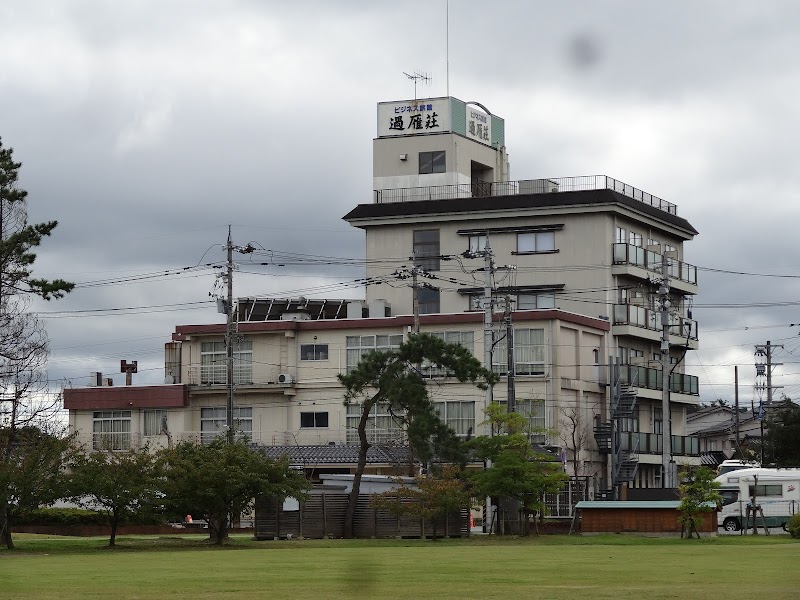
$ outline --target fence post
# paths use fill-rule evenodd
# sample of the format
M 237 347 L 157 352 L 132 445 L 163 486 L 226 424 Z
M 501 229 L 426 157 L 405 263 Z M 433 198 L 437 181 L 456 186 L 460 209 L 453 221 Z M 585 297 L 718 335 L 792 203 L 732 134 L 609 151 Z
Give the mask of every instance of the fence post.
M 322 506 L 322 519 L 323 535 L 323 539 L 328 539 L 327 528 L 326 505 L 325 493 L 323 492 L 321 496 Z

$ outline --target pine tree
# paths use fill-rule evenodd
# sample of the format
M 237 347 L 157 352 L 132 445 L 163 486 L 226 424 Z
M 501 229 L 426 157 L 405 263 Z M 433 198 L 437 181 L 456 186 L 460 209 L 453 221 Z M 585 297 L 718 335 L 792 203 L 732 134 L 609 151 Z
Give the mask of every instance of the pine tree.
M 14 488 L 24 482 L 26 476 L 14 465 L 25 464 L 25 457 L 19 454 L 31 445 L 19 443 L 17 431 L 25 427 L 40 425 L 42 421 L 53 417 L 60 400 L 41 401 L 47 394 L 47 383 L 44 371 L 48 352 L 48 339 L 43 326 L 29 309 L 30 299 L 37 296 L 47 300 L 61 297 L 73 289 L 74 285 L 62 279 L 47 280 L 33 277 L 32 269 L 36 259 L 35 250 L 57 225 L 56 221 L 33 224 L 28 223 L 27 206 L 27 192 L 18 186 L 20 163 L 13 160 L 12 149 L 3 147 L 0 139 L 0 434 L 0 460 L 4 475 L 0 482 L 0 533 L 2 540 L 9 548 L 12 544 L 9 522 L 13 511 Z

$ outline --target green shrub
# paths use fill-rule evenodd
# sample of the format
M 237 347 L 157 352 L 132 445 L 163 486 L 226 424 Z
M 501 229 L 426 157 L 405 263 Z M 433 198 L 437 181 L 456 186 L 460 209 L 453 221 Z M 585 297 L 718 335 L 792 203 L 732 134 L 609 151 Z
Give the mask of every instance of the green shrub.
M 106 514 L 102 512 L 88 510 L 76 508 L 43 508 L 30 511 L 20 517 L 16 522 L 21 525 L 37 525 L 60 526 L 85 525 L 108 525 L 108 518 Z
M 28 512 L 18 518 L 15 523 L 21 525 L 66 526 L 94 525 L 109 526 L 109 515 L 103 511 L 97 511 L 75 508 L 42 508 Z M 136 525 L 157 525 L 165 523 L 165 519 L 160 515 L 149 513 L 150 514 L 135 515 L 125 522 Z
M 793 538 L 800 538 L 800 513 L 796 513 L 789 521 L 787 529 Z

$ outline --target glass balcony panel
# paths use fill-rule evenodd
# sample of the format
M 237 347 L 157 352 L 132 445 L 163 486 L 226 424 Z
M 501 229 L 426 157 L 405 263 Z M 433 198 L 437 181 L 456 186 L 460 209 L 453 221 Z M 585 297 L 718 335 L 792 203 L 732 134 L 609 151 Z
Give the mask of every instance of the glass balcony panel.
M 614 305 L 613 309 L 614 321 L 615 324 L 626 324 L 629 322 L 628 313 L 629 305 Z
M 641 247 L 635 246 L 630 246 L 629 249 L 630 258 L 630 262 L 638 266 L 643 267 L 646 265 L 645 254 L 645 249 Z

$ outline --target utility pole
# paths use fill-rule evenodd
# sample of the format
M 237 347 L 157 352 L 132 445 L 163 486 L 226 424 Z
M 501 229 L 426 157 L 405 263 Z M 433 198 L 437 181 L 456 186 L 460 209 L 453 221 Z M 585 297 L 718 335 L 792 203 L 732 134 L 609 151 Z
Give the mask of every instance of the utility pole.
M 515 398 L 515 374 L 514 351 L 513 321 L 512 316 L 511 296 L 506 294 L 505 301 L 505 316 L 507 349 L 507 363 L 508 367 L 507 382 L 507 412 L 511 413 L 515 412 L 516 403 Z
M 668 258 L 666 249 L 662 247 L 661 280 L 658 292 L 660 305 L 661 327 L 661 343 L 660 348 L 661 356 L 662 394 L 662 488 L 672 488 L 676 487 L 672 454 L 670 397 L 670 354 L 669 329 L 670 289 L 668 275 Z
M 756 371 L 756 381 L 755 388 L 759 393 L 760 397 L 765 390 L 767 394 L 767 406 L 771 405 L 773 398 L 773 390 L 782 388 L 784 386 L 772 386 L 772 373 L 774 368 L 783 364 L 773 362 L 772 352 L 774 348 L 783 348 L 783 345 L 772 345 L 769 340 L 765 345 L 755 345 L 755 354 L 757 361 L 755 365 Z M 767 380 L 765 385 L 762 378 Z
M 767 393 L 767 407 L 771 407 L 773 400 L 773 390 L 784 386 L 772 386 L 772 372 L 775 367 L 784 364 L 772 362 L 772 350 L 775 348 L 783 348 L 783 345 L 772 345 L 770 341 L 767 341 L 766 345 L 755 345 L 755 355 L 758 361 L 755 365 L 756 369 L 756 380 L 755 389 L 758 391 L 760 400 L 758 416 L 760 423 L 761 451 L 761 463 L 763 466 L 764 460 L 764 428 L 763 419 L 765 412 L 762 398 L 765 389 Z M 763 384 L 763 378 L 766 378 L 766 385 Z
M 740 448 L 739 444 L 740 434 L 739 399 L 739 386 L 738 369 L 738 365 L 734 367 L 735 373 L 735 446 L 737 455 L 740 455 Z
M 487 235 L 486 247 L 483 252 L 484 256 L 484 273 L 485 277 L 483 303 L 484 301 L 484 366 L 488 371 L 492 371 L 492 355 L 494 339 L 492 322 L 493 318 L 492 289 L 492 279 L 494 268 L 493 258 Z M 493 401 L 493 385 L 490 383 L 487 387 L 485 395 L 485 411 Z
M 419 305 L 418 282 L 418 267 L 414 266 L 411 271 L 412 277 L 413 303 L 413 333 L 417 335 L 420 331 L 420 316 Z
M 485 247 L 483 251 L 484 259 L 484 275 L 485 275 L 483 300 L 484 304 L 484 366 L 488 371 L 492 372 L 492 356 L 494 339 L 492 323 L 493 317 L 492 292 L 492 279 L 494 268 L 492 252 L 487 234 Z M 486 497 L 486 503 L 484 532 L 491 534 L 494 521 L 494 509 L 490 497 Z M 487 386 L 485 394 L 485 412 L 493 401 L 493 385 L 491 381 Z M 491 460 L 486 460 L 485 469 L 491 468 Z M 493 428 L 490 424 L 490 435 L 493 435 Z
M 225 339 L 226 349 L 227 396 L 226 409 L 226 420 L 228 441 L 232 442 L 234 437 L 234 422 L 233 415 L 234 393 L 234 380 L 233 375 L 234 371 L 233 350 L 234 322 L 233 297 L 233 247 L 231 235 L 231 227 L 229 224 L 228 231 L 228 236 L 226 246 L 226 277 L 227 289 L 226 312 L 226 335 Z
M 410 269 L 406 268 L 402 268 L 392 273 L 392 276 L 400 280 L 411 278 L 413 314 L 413 333 L 417 335 L 420 331 L 420 308 L 418 291 L 421 286 L 427 289 L 439 289 L 425 282 L 419 283 L 418 277 L 435 277 L 420 266 L 415 265 Z M 414 261 L 414 256 L 409 258 Z

